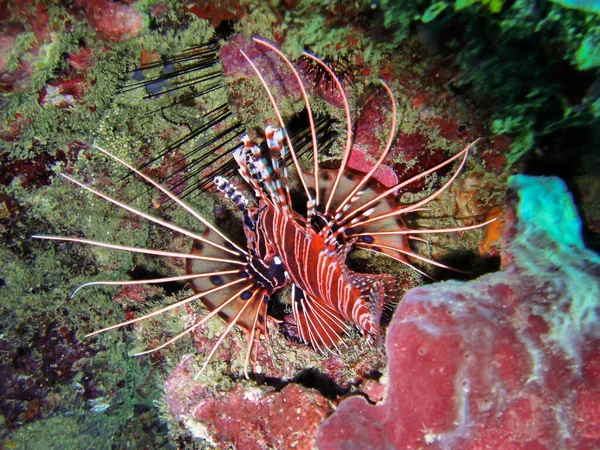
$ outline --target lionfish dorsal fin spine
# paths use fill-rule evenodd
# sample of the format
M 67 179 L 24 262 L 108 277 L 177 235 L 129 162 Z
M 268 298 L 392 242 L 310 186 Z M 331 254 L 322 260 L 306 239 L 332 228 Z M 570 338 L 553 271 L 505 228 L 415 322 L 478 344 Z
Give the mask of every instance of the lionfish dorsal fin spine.
M 254 63 L 246 54 L 243 50 L 239 51 L 251 67 L 257 76 L 261 84 L 271 103 L 286 141 L 300 180 L 307 197 L 310 200 L 312 196 L 309 190 L 302 170 L 299 161 L 288 133 L 287 134 L 285 123 L 272 93 L 268 85 L 263 76 Z M 259 43 L 265 43 L 262 41 L 256 41 Z
M 315 56 L 307 52 L 303 52 L 303 55 L 313 60 L 326 71 L 334 82 L 339 93 L 342 99 L 342 103 L 344 108 L 346 120 L 346 142 L 341 165 L 337 172 L 335 181 L 327 199 L 324 209 L 324 213 L 328 214 L 336 190 L 342 174 L 345 170 L 351 149 L 353 140 L 352 127 L 352 123 L 349 105 L 345 91 L 337 75 L 321 60 Z M 316 184 L 319 180 L 318 175 L 315 171 Z
M 264 157 L 260 148 L 251 141 L 247 134 L 242 139 L 244 149 L 238 149 L 233 153 L 238 166 L 238 170 L 244 179 L 253 189 L 257 198 L 264 203 L 270 204 L 284 211 L 290 211 L 291 203 L 287 178 L 282 179 L 282 171 L 278 160 L 273 164 L 275 150 L 279 155 L 282 151 L 283 145 L 282 134 L 272 127 L 267 127 L 266 134 L 268 136 L 271 158 Z M 248 204 L 247 199 L 244 203 L 243 196 L 239 190 L 230 187 L 231 183 L 220 177 L 216 177 L 214 182 L 218 189 L 225 193 L 226 197 L 243 202 L 241 209 Z M 287 172 L 283 172 L 286 177 Z
M 268 48 L 275 52 L 286 64 L 290 69 L 297 82 L 300 89 L 307 113 L 311 135 L 311 139 L 313 151 L 313 173 L 318 177 L 319 170 L 318 145 L 313 113 L 306 89 L 296 69 L 287 56 L 272 44 L 262 39 L 254 37 L 253 41 Z M 320 196 L 317 188 L 314 200 L 317 207 L 320 203 Z M 291 144 L 289 148 L 293 151 Z
M 269 150 L 271 165 L 274 175 L 275 186 L 277 190 L 277 197 L 284 210 L 291 209 L 291 201 L 288 175 L 285 164 L 285 148 L 283 132 L 281 129 L 268 125 L 265 129 L 265 134 Z
M 459 166 L 448 182 L 429 196 L 412 205 L 399 207 L 393 214 L 372 217 L 359 224 L 371 223 L 384 218 L 396 215 L 400 215 L 410 211 L 413 211 L 422 205 L 434 198 L 446 189 L 456 177 L 464 165 L 466 161 L 470 148 L 480 140 L 478 138 L 462 150 L 456 154 L 437 165 L 391 187 L 367 202 L 362 204 L 358 207 L 352 209 L 345 214 L 344 219 L 339 223 L 342 224 L 349 222 L 364 213 L 365 210 L 376 205 L 383 199 L 392 193 L 396 192 L 406 186 L 444 167 L 457 159 L 462 158 Z

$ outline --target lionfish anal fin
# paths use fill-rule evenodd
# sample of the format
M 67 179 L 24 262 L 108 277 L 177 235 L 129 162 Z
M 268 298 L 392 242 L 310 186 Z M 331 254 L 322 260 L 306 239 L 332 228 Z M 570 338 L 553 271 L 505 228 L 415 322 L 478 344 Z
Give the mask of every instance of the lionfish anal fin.
M 396 277 L 389 274 L 372 274 L 354 273 L 352 277 L 352 283 L 356 285 L 361 292 L 363 297 L 367 300 L 370 317 L 375 333 L 370 333 L 371 337 L 379 332 L 379 326 L 384 308 L 394 303 L 397 295 Z
M 292 308 L 300 339 L 306 343 L 310 344 L 316 349 L 323 353 L 337 347 L 341 337 L 349 328 L 339 313 L 328 306 L 322 300 L 308 294 L 295 286 L 294 285 L 292 299 Z

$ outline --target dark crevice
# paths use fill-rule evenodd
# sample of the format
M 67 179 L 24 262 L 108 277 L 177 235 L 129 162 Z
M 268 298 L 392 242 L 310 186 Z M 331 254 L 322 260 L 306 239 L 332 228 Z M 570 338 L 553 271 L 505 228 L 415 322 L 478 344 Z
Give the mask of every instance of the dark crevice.
M 158 278 L 163 278 L 166 276 L 162 273 L 158 272 L 149 270 L 142 266 L 137 265 L 131 270 L 126 273 L 133 280 L 146 280 Z M 167 295 L 174 295 L 183 289 L 185 285 L 185 282 L 181 282 L 173 281 L 174 282 L 161 283 L 160 285 L 164 290 Z

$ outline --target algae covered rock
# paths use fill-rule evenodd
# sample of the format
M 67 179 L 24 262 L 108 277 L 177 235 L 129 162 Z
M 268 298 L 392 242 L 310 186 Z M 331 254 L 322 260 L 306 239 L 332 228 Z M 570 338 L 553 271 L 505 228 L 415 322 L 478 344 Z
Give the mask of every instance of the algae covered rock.
M 488 448 L 521 449 L 596 448 L 600 439 L 600 338 L 600 257 L 585 248 L 581 236 L 581 224 L 571 197 L 560 179 L 517 176 L 511 179 L 507 199 L 508 205 L 502 271 L 470 282 L 445 282 L 412 290 L 401 301 L 388 332 L 387 347 L 389 361 L 387 393 L 383 403 L 372 406 L 358 396 L 346 400 L 320 428 L 318 440 L 319 449 L 350 448 L 408 448 L 471 449 Z

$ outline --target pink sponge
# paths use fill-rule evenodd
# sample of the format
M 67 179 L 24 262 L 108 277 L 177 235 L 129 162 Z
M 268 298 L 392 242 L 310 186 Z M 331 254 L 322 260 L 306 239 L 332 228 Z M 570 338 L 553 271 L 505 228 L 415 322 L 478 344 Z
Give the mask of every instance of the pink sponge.
M 507 198 L 508 203 L 502 271 L 471 282 L 452 282 L 440 283 L 410 291 L 400 303 L 388 332 L 387 351 L 389 360 L 387 392 L 383 402 L 373 407 L 361 397 L 348 398 L 320 428 L 318 438 L 320 449 L 505 449 L 600 449 L 600 256 L 584 248 L 580 233 L 580 223 L 570 195 L 558 178 L 512 177 Z

